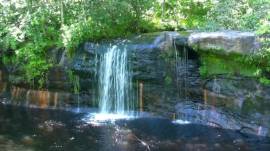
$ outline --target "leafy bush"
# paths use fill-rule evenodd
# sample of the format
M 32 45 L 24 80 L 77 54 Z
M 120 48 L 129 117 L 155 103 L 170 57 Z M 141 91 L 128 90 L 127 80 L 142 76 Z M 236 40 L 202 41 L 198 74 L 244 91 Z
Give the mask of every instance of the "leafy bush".
M 263 45 L 261 50 L 259 54 L 258 53 L 259 58 L 256 60 L 259 60 L 260 65 L 263 69 L 264 73 L 264 77 L 262 77 L 261 81 L 263 81 L 265 83 L 270 84 L 270 12 L 268 12 L 267 16 L 264 18 L 260 20 L 260 25 L 257 31 L 257 33 L 260 37 L 260 41 L 261 41 Z
M 215 30 L 220 29 L 257 30 L 260 35 L 265 35 L 270 32 L 269 21 L 270 4 L 269 0 L 183 0 L 105 0 L 53 0 L 49 1 L 41 0 L 14 0 L 10 1 L 4 0 L 0 0 L 0 49 L 4 52 L 3 61 L 7 64 L 14 64 L 18 66 L 24 80 L 29 83 L 38 84 L 41 88 L 46 80 L 46 73 L 53 64 L 48 58 L 48 50 L 55 47 L 63 47 L 68 50 L 71 57 L 78 45 L 86 41 L 96 41 L 102 39 L 106 39 L 126 36 L 135 33 L 148 32 L 162 30 L 189 29 Z M 260 63 L 263 67 L 265 72 L 269 72 L 269 46 L 265 45 L 259 57 Z
M 4 62 L 18 66 L 21 74 L 25 81 L 32 84 L 37 84 L 41 87 L 43 86 L 46 80 L 46 73 L 53 63 L 48 59 L 48 49 L 55 47 L 64 47 L 69 50 L 70 55 L 72 55 L 77 46 L 85 41 L 90 40 L 96 41 L 102 39 L 114 38 L 128 35 L 132 33 L 145 32 L 149 30 L 153 30 L 153 26 L 148 20 L 146 13 L 152 6 L 155 0 L 108 0 L 104 1 L 96 0 L 87 1 L 67 0 L 50 1 L 38 0 L 34 1 L 30 0 L 18 0 L 10 1 L 0 0 L 0 12 L 2 17 L 0 19 L 0 47 L 4 53 Z
M 162 1 L 155 6 L 156 12 L 156 17 L 160 19 L 164 27 L 176 29 L 181 29 L 186 28 L 184 29 L 193 28 L 197 28 L 201 26 L 205 23 L 206 19 L 207 12 L 211 9 L 212 5 L 212 0 L 165 0 L 167 1 Z
M 253 30 L 251 31 L 257 30 L 258 27 L 261 19 L 265 18 L 270 9 L 270 1 L 266 0 L 223 0 L 221 1 L 216 1 L 212 8 L 207 14 L 207 21 L 206 28 L 210 29 L 211 30 L 230 29 L 237 30 Z

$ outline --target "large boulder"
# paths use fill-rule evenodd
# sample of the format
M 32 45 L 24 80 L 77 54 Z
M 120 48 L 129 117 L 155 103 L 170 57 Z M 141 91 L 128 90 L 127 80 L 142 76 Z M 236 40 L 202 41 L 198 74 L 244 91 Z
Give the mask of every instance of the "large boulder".
M 198 103 L 188 102 L 180 102 L 175 106 L 177 118 L 181 120 L 175 121 L 180 123 L 185 122 L 195 123 L 198 124 L 211 126 L 215 127 L 219 127 L 225 129 L 237 130 L 241 133 L 245 133 L 262 136 L 270 136 L 269 130 L 270 128 L 268 122 L 262 123 L 261 118 L 255 119 L 251 117 L 247 116 L 242 116 L 233 112 L 229 110 L 225 110 L 221 108 L 216 108 L 211 105 Z
M 270 87 L 261 84 L 256 80 L 251 78 L 245 77 L 228 77 L 220 75 L 212 79 L 208 79 L 204 85 L 204 99 L 205 103 L 214 106 L 218 108 L 223 108 L 227 110 L 231 111 L 244 117 L 248 118 L 249 121 L 260 124 L 262 126 L 270 128 L 269 126 L 270 120 L 269 114 L 270 114 L 269 108 L 270 104 Z
M 221 31 L 217 32 L 205 32 L 193 33 L 189 36 L 188 43 L 189 46 L 196 50 L 207 51 L 214 51 L 220 53 L 232 53 L 249 54 L 256 53 L 258 50 L 260 46 L 259 42 L 258 42 L 255 34 L 251 32 L 230 31 Z

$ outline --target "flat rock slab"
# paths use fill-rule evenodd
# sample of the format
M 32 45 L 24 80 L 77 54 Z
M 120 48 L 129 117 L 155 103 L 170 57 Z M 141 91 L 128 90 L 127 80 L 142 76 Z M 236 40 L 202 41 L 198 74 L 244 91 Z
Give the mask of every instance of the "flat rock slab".
M 251 54 L 255 53 L 259 50 L 260 46 L 260 45 L 255 34 L 251 32 L 230 31 L 219 31 L 217 32 L 207 32 L 193 33 L 189 36 L 188 41 L 188 45 L 194 49 L 196 50 L 205 51 L 215 51 L 221 53 L 234 53 L 247 54 Z

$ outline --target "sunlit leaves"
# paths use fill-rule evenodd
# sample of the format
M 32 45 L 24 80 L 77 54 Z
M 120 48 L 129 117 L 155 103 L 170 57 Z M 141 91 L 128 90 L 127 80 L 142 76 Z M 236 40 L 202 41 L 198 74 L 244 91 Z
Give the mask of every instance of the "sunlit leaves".
M 197 29 L 206 30 L 234 29 L 239 30 L 256 30 L 259 35 L 268 35 L 270 30 L 269 21 L 270 4 L 269 0 L 0 0 L 0 48 L 5 51 L 6 58 L 10 58 L 11 62 L 15 61 L 23 67 L 24 75 L 28 81 L 32 81 L 36 79 L 44 79 L 47 71 L 50 65 L 50 60 L 45 58 L 50 54 L 47 53 L 48 49 L 56 47 L 64 47 L 72 54 L 80 44 L 86 41 L 96 41 L 102 39 L 106 39 L 126 36 L 133 33 L 147 32 L 161 30 Z M 264 47 L 264 58 L 269 56 L 268 49 Z M 39 81 L 38 83 L 42 84 L 45 82 Z
M 214 4 L 212 9 L 208 12 L 208 22 L 207 26 L 215 30 L 220 29 L 246 30 L 253 30 L 253 31 L 258 29 L 260 20 L 265 17 L 270 10 L 270 1 L 266 0 L 224 0 L 220 1 L 220 0 Z

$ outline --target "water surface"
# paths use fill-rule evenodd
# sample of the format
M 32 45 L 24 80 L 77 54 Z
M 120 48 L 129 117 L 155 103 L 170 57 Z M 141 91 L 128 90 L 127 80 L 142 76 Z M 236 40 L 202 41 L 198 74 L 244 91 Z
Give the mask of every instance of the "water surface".
M 270 146 L 270 139 L 266 137 L 262 137 L 250 134 L 241 133 L 241 132 L 202 125 L 189 123 L 177 124 L 168 119 L 150 116 L 131 119 L 121 119 L 99 125 L 89 123 L 84 120 L 89 114 L 89 113 L 60 110 L 27 108 L 0 104 L 0 145 L 1 151 L 149 151 L 176 151 L 185 150 L 189 151 L 198 150 L 222 150 L 226 151 L 231 150 L 241 150 L 245 151 L 254 150 L 269 150 Z

